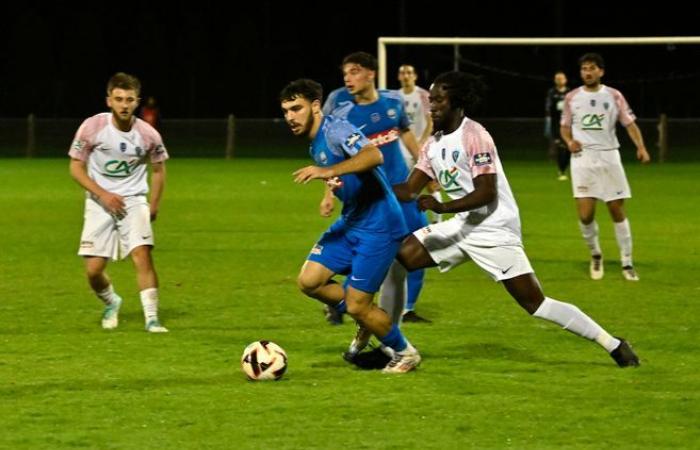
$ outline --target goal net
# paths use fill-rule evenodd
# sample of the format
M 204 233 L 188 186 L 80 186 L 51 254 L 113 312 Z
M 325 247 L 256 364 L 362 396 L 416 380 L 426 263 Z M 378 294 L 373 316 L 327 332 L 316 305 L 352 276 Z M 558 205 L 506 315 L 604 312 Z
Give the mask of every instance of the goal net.
M 583 54 L 589 52 L 601 53 L 606 63 L 603 83 L 619 89 L 625 96 L 638 118 L 647 146 L 656 161 L 700 159 L 700 143 L 698 138 L 700 127 L 700 82 L 700 37 L 623 37 L 601 38 L 477 38 L 379 37 L 378 42 L 379 84 L 381 88 L 398 88 L 397 72 L 400 65 L 406 63 L 414 65 L 419 76 L 418 84 L 426 88 L 437 74 L 451 70 L 461 70 L 481 75 L 490 89 L 477 118 L 492 131 L 501 150 L 521 159 L 541 159 L 546 157 L 546 140 L 544 136 L 544 107 L 546 92 L 552 86 L 554 72 L 561 69 L 566 73 L 570 89 L 581 85 L 577 60 Z M 625 134 L 618 132 L 623 152 L 634 147 Z

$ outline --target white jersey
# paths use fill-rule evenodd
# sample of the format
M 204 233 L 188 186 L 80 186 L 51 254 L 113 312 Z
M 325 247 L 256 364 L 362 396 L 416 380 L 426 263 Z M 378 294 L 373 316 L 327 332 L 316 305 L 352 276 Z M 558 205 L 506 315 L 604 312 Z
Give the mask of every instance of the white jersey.
M 410 94 L 406 94 L 401 88 L 398 91 L 404 103 L 404 109 L 410 121 L 410 128 L 418 140 L 423 135 L 428 125 L 426 117 L 430 110 L 429 101 L 429 93 L 425 89 L 415 86 L 414 90 Z
M 424 172 L 431 178 L 437 180 L 450 198 L 454 200 L 464 197 L 475 190 L 473 179 L 482 174 L 496 174 L 498 197 L 489 204 L 471 211 L 460 212 L 456 216 L 463 220 L 465 226 L 472 229 L 471 234 L 476 234 L 483 230 L 485 240 L 495 245 L 506 244 L 514 240 L 519 244 L 521 237 L 521 228 L 518 208 L 501 164 L 493 139 L 482 125 L 465 117 L 459 127 L 452 133 L 445 135 L 439 132 L 432 136 L 423 147 L 416 168 Z
M 636 117 L 623 96 L 619 91 L 602 84 L 597 92 L 590 92 L 581 87 L 573 90 L 566 95 L 564 103 L 564 109 L 561 120 L 560 125 L 572 127 L 572 137 L 581 143 L 584 150 L 596 150 L 601 151 L 618 149 L 620 145 L 617 138 L 615 129 L 617 120 L 626 127 L 635 121 Z
M 88 175 L 101 187 L 110 192 L 123 196 L 146 195 L 148 191 L 146 163 L 147 158 L 153 163 L 158 163 L 170 158 L 159 134 L 151 125 L 136 117 L 130 131 L 124 132 L 116 128 L 112 121 L 112 113 L 108 112 L 95 115 L 85 120 L 77 131 L 69 152 L 72 158 L 87 162 Z

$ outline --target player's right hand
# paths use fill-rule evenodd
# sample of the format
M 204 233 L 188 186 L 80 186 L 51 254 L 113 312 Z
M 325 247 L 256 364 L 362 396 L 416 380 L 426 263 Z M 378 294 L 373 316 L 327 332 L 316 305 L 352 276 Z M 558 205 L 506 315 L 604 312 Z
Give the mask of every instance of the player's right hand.
M 571 153 L 577 153 L 581 151 L 582 149 L 582 145 L 579 141 L 575 140 L 571 140 L 567 145 L 568 149 Z
M 100 203 L 112 214 L 118 217 L 122 217 L 126 215 L 125 203 L 123 197 L 117 194 L 109 192 L 105 192 L 99 196 Z

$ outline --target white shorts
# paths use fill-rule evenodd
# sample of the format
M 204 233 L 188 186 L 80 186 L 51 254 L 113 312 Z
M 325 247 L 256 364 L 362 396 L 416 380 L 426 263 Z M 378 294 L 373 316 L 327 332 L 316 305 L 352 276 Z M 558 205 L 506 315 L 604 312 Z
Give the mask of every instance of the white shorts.
M 592 150 L 584 150 L 572 154 L 571 163 L 571 177 L 574 198 L 596 198 L 607 202 L 631 197 L 631 191 L 622 165 L 619 150 L 598 151 Z
M 125 258 L 134 248 L 144 245 L 154 246 L 154 241 L 150 218 L 150 208 L 145 196 L 124 197 L 126 213 L 125 217 L 118 219 L 108 212 L 97 202 L 91 198 L 86 198 L 83 230 L 81 236 L 78 254 L 82 256 L 98 256 L 116 260 Z
M 524 251 L 520 238 L 510 231 L 504 230 L 488 230 L 476 229 L 457 217 L 416 230 L 413 234 L 422 244 L 436 263 L 441 272 L 445 272 L 471 259 L 484 270 L 496 281 L 506 280 L 525 274 L 534 272 Z

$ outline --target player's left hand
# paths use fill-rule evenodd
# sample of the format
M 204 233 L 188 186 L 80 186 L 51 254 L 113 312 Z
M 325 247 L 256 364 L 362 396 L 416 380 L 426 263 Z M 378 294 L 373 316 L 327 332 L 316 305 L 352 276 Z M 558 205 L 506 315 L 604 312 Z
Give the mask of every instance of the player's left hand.
M 433 211 L 437 213 L 441 213 L 445 212 L 444 209 L 444 204 L 436 200 L 433 196 L 429 195 L 421 195 L 417 201 L 419 207 L 421 211 L 429 210 Z
M 645 147 L 642 147 L 637 149 L 637 158 L 641 163 L 645 164 L 649 163 L 651 159 L 650 156 Z
M 297 183 L 301 183 L 305 184 L 314 179 L 323 179 L 331 177 L 332 173 L 328 169 L 311 165 L 313 166 L 307 166 L 296 171 L 293 174 L 295 178 L 294 181 Z
M 158 212 L 157 210 L 151 209 L 150 212 L 150 221 L 153 222 L 156 220 Z

